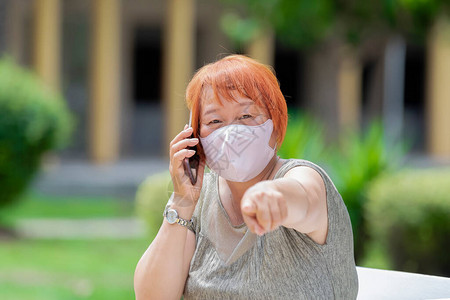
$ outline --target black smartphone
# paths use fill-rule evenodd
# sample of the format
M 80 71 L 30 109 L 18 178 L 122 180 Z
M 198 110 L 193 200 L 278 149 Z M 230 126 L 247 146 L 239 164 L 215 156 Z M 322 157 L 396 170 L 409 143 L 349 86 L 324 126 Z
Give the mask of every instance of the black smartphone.
M 198 175 L 198 171 L 200 162 L 200 158 L 198 154 L 197 144 L 196 146 L 189 146 L 188 149 L 197 151 L 194 155 L 189 158 L 185 158 L 183 162 L 184 170 L 185 173 L 189 178 L 193 186 L 194 185 L 195 185 L 197 181 Z M 192 111 L 190 114 L 189 123 L 189 127 L 192 127 Z M 188 138 L 193 138 L 195 134 L 193 134 Z

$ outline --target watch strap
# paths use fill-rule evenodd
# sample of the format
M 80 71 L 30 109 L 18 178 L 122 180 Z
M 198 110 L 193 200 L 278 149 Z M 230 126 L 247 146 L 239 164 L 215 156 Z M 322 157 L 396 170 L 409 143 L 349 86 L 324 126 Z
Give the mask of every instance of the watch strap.
M 182 226 L 186 227 L 190 230 L 195 233 L 195 232 L 192 219 L 190 220 L 189 221 L 181 218 L 177 218 L 176 223 L 180 224 Z
M 178 216 L 175 222 L 176 223 L 187 228 L 193 232 L 195 235 L 195 231 L 193 222 L 193 218 L 190 219 L 192 220 L 186 220 L 179 217 Z M 167 212 L 170 207 L 170 204 L 167 204 L 163 213 L 163 217 L 166 217 Z

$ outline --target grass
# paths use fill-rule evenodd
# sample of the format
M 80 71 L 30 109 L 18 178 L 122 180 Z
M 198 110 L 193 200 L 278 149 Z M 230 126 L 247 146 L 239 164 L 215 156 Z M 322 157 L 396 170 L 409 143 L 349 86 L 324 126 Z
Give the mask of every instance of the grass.
M 73 219 L 111 217 L 130 217 L 134 215 L 134 202 L 107 197 L 72 197 L 48 196 L 34 192 L 28 192 L 18 201 L 11 206 L 0 209 L 0 220 L 2 224 L 9 225 L 13 224 L 15 220 L 27 218 L 69 218 Z
M 98 240 L 94 241 L 82 240 L 63 241 L 59 240 L 18 240 L 0 243 L 0 256 L 2 260 L 0 267 L 0 289 L 1 299 L 48 299 L 134 299 L 133 282 L 134 269 L 138 260 L 150 243 L 144 239 L 136 240 Z
M 145 251 L 151 241 L 145 237 L 136 239 L 74 240 L 46 240 L 22 239 L 0 240 L 0 299 L 5 300 L 29 300 L 91 299 L 134 299 L 133 280 L 134 270 L 139 259 Z M 112 198 L 96 197 L 51 197 L 36 193 L 31 191 L 13 206 L 0 209 L 0 216 L 3 226 L 13 227 L 16 220 L 30 218 L 73 218 L 77 219 L 90 218 L 130 217 L 134 216 L 134 201 L 124 201 Z

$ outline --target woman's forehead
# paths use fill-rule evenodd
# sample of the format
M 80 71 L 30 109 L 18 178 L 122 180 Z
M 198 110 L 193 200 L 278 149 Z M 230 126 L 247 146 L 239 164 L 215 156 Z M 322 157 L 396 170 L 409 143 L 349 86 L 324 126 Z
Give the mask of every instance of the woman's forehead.
M 203 112 L 208 109 L 214 107 L 218 107 L 216 106 L 222 107 L 226 104 L 230 104 L 241 107 L 246 108 L 255 108 L 265 110 L 265 108 L 261 107 L 253 100 L 243 95 L 237 91 L 231 91 L 232 100 L 227 100 L 224 96 L 219 94 L 217 98 L 212 88 L 208 86 L 204 88 L 203 94 L 201 98 L 201 103 L 200 107 Z

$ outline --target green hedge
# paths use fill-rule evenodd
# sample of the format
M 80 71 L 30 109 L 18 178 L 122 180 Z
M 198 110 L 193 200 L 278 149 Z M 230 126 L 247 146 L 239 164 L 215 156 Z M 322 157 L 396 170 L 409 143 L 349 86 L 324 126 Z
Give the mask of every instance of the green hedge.
M 155 237 L 162 223 L 163 219 L 162 213 L 172 193 L 173 189 L 170 173 L 168 171 L 149 176 L 139 185 L 136 195 L 136 209 L 137 215 L 145 221 L 147 225 L 148 232 L 151 238 Z
M 407 170 L 391 175 L 382 177 L 372 183 L 367 191 L 368 199 L 365 209 L 365 213 L 371 238 L 368 264 L 372 263 L 371 267 L 380 267 L 429 274 L 450 276 L 450 257 L 449 253 L 450 245 L 450 169 Z M 376 256 L 375 251 L 379 254 L 378 259 L 369 256 Z
M 49 150 L 60 149 L 68 144 L 71 132 L 74 125 L 74 119 L 68 110 L 62 97 L 46 88 L 38 78 L 30 72 L 18 66 L 10 58 L 1 58 L 0 63 L 0 189 L 0 207 L 7 205 L 17 199 L 27 187 L 39 168 L 42 155 Z
M 355 253 L 356 262 L 359 264 L 364 255 L 364 246 L 367 242 L 367 227 L 365 216 L 363 210 L 367 200 L 366 195 L 367 188 L 372 181 L 384 174 L 388 174 L 398 168 L 401 164 L 402 158 L 406 150 L 405 146 L 401 143 L 389 146 L 386 142 L 383 126 L 380 121 L 372 121 L 365 131 L 348 131 L 339 136 L 339 139 L 335 145 L 331 145 L 330 157 L 326 160 L 329 167 L 329 174 L 342 197 L 347 207 L 351 220 L 354 235 Z
M 386 142 L 383 126 L 381 122 L 377 120 L 371 121 L 365 131 L 349 130 L 342 133 L 335 141 L 327 143 L 324 134 L 324 125 L 312 116 L 298 111 L 290 111 L 290 117 L 284 141 L 278 153 L 284 158 L 299 158 L 309 160 L 318 164 L 327 171 L 341 195 L 347 207 L 351 219 L 354 237 L 356 261 L 359 265 L 365 255 L 364 246 L 367 241 L 366 223 L 363 210 L 366 199 L 365 195 L 367 187 L 371 181 L 383 174 L 390 172 L 399 167 L 407 148 L 402 142 L 389 146 Z

